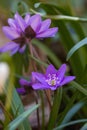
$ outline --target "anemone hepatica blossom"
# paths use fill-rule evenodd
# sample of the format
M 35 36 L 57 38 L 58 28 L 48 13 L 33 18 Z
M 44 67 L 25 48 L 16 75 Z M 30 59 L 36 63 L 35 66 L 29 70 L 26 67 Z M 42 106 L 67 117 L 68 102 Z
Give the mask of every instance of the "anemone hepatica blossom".
M 50 65 L 47 67 L 46 74 L 42 74 L 37 72 L 32 72 L 32 77 L 33 81 L 32 88 L 36 90 L 41 89 L 47 89 L 56 90 L 57 88 L 62 86 L 75 79 L 75 76 L 65 76 L 66 66 L 66 64 L 64 64 L 58 69 L 60 70 L 56 70 L 53 65 Z
M 12 55 L 16 53 L 17 51 L 21 53 L 23 53 L 26 47 L 26 43 L 27 43 L 34 38 L 40 38 L 53 37 L 56 33 L 58 30 L 58 28 L 57 27 L 51 28 L 49 28 L 51 23 L 51 20 L 49 19 L 47 19 L 43 21 L 41 20 L 41 16 L 38 14 L 31 16 L 27 13 L 24 18 L 21 17 L 18 13 L 18 12 L 14 15 L 14 19 L 10 18 L 9 17 L 8 22 L 9 26 L 5 26 L 3 27 L 3 31 L 5 34 L 11 41 L 1 48 L 0 47 L 0 52 L 6 52 L 10 50 Z
M 17 88 L 17 92 L 20 94 L 25 94 L 26 92 L 26 88 L 31 88 L 28 86 L 32 86 L 32 88 L 36 90 L 41 89 L 48 89 L 55 90 L 60 87 L 66 84 L 75 79 L 75 76 L 65 76 L 66 68 L 66 64 L 64 64 L 58 69 L 60 70 L 56 70 L 53 65 L 50 65 L 47 67 L 46 74 L 42 74 L 37 72 L 32 72 L 32 78 L 31 82 L 28 81 L 24 79 L 20 79 L 20 80 L 19 82 L 22 87 L 21 88 Z
M 16 89 L 18 93 L 23 95 L 27 93 L 26 89 L 27 91 L 30 85 L 31 87 L 32 83 L 24 79 L 20 79 L 19 82 L 21 86 L 21 88 L 18 88 Z

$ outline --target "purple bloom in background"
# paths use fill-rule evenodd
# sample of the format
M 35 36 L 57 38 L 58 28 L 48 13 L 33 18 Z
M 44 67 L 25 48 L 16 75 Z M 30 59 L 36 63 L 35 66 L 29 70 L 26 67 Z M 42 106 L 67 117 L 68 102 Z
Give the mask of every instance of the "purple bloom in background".
M 37 72 L 32 72 L 32 77 L 33 81 L 32 88 L 36 90 L 41 89 L 48 89 L 55 90 L 60 87 L 66 84 L 75 79 L 75 76 L 65 76 L 66 68 L 66 64 L 64 64 L 58 69 L 60 70 L 56 70 L 53 65 L 50 65 L 47 67 L 46 74 L 42 74 Z
M 26 88 L 27 90 L 30 85 L 31 87 L 31 82 L 28 81 L 24 79 L 20 79 L 19 82 L 21 86 L 21 88 L 18 88 L 16 89 L 19 94 L 25 95 L 26 93 Z
M 9 26 L 5 26 L 3 27 L 3 31 L 5 34 L 11 41 L 1 48 L 0 47 L 0 52 L 4 52 L 11 51 L 11 55 L 15 54 L 17 52 L 23 53 L 26 47 L 26 43 L 27 43 L 34 38 L 40 38 L 53 37 L 56 33 L 58 30 L 58 28 L 57 27 L 51 28 L 49 28 L 51 23 L 51 20 L 49 19 L 47 19 L 43 21 L 41 20 L 41 16 L 38 14 L 31 16 L 27 13 L 23 19 L 17 12 L 14 16 L 14 19 L 10 18 L 9 17 L 8 22 Z

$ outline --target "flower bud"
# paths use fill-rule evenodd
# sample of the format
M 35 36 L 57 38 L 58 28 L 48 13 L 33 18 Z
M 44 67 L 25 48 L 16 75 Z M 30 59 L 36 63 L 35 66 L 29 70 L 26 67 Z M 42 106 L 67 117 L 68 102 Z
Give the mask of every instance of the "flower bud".
M 0 62 L 0 94 L 4 93 L 3 92 L 6 81 L 9 76 L 10 70 L 8 64 L 4 62 Z

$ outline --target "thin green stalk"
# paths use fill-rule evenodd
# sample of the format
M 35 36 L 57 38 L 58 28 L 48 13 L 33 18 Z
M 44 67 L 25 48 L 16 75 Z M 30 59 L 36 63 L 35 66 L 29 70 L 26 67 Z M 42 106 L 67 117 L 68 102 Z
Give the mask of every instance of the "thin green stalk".
M 41 130 L 45 130 L 45 112 L 44 107 L 45 109 L 44 100 L 44 96 L 42 91 L 39 91 L 40 96 L 41 100 L 41 104 L 42 112 L 42 126 Z
M 53 104 L 50 115 L 49 121 L 47 127 L 48 125 L 47 130 L 52 130 L 54 127 L 56 122 L 57 116 L 58 118 L 58 113 L 61 101 L 62 97 L 62 87 L 58 89 L 55 93 L 54 97 Z
M 54 64 L 56 67 L 59 67 L 61 64 L 60 60 L 58 58 L 51 50 L 51 49 L 46 46 L 46 45 L 39 41 L 35 39 L 35 41 L 34 39 L 32 43 L 35 45 L 45 53 L 50 59 Z
M 40 130 L 40 119 L 39 112 L 39 108 L 37 108 L 37 118 L 38 126 L 38 130 Z M 38 102 L 38 96 L 36 92 L 34 90 L 33 92 L 35 99 L 36 105 L 40 104 Z
M 49 65 L 44 62 L 40 60 L 33 56 L 29 55 L 29 57 L 36 61 L 37 63 L 44 66 L 45 67 L 47 67 Z
M 43 14 L 32 9 L 30 9 L 30 11 L 36 14 L 40 14 L 41 16 L 45 18 L 49 18 L 55 20 L 62 20 L 66 21 L 64 20 L 68 21 L 72 21 L 83 22 L 87 22 L 87 18 L 83 18 L 71 16 L 63 15 L 43 15 Z

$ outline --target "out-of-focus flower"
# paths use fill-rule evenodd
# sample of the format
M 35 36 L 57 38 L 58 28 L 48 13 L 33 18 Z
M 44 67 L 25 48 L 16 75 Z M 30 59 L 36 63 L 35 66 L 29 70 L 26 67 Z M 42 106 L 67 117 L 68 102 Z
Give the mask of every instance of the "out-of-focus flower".
M 4 90 L 4 86 L 8 77 L 9 77 L 10 70 L 8 64 L 4 62 L 0 62 L 0 93 L 3 93 Z
M 31 88 L 29 87 L 33 84 L 32 83 L 26 80 L 21 78 L 19 81 L 19 82 L 21 86 L 21 88 L 18 88 L 16 89 L 19 94 L 24 95 L 27 93 L 28 88 Z
M 33 81 L 32 88 L 36 90 L 41 89 L 48 89 L 55 90 L 60 87 L 66 84 L 75 79 L 75 76 L 65 76 L 66 68 L 66 64 L 64 64 L 58 69 L 60 70 L 56 70 L 53 65 L 50 65 L 47 67 L 46 74 L 42 74 L 37 72 L 32 72 L 32 77 Z
M 27 13 L 23 19 L 17 12 L 14 16 L 14 19 L 10 18 L 9 17 L 8 22 L 9 26 L 5 26 L 3 27 L 3 31 L 5 34 L 11 41 L 1 48 L 0 47 L 0 52 L 4 52 L 11 51 L 11 55 L 15 54 L 17 52 L 23 53 L 26 47 L 26 43 L 30 42 L 33 38 L 42 38 L 53 37 L 56 33 L 58 30 L 58 28 L 57 27 L 51 28 L 49 28 L 51 23 L 51 20 L 49 19 L 47 19 L 43 21 L 41 20 L 41 16 L 38 14 L 31 16 Z

